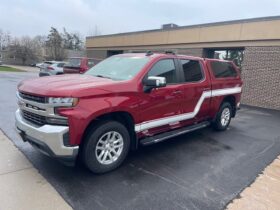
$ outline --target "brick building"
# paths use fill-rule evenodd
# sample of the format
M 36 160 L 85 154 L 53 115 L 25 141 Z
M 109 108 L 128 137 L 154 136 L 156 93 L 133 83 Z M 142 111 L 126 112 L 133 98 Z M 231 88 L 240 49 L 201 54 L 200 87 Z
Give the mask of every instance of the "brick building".
M 149 50 L 158 51 L 173 50 L 179 54 L 183 54 L 204 57 L 214 57 L 230 59 L 234 57 L 228 57 L 228 51 L 230 55 L 239 55 L 238 60 L 242 70 L 242 74 L 244 82 L 242 103 L 245 104 L 280 110 L 280 15 L 274 17 L 270 17 L 240 20 L 206 24 L 178 27 L 164 27 L 160 29 L 127 33 L 116 34 L 91 37 L 87 37 L 86 42 L 87 53 L 88 57 L 105 58 L 115 54 L 129 52 L 137 52 Z

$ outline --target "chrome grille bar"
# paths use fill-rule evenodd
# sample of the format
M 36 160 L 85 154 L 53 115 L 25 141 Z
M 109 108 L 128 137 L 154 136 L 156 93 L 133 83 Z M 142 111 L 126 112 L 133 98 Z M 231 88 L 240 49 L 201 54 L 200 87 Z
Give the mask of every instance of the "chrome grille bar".
M 35 114 L 24 110 L 21 110 L 23 118 L 37 125 L 41 126 L 47 123 L 46 121 L 46 117 Z
M 37 102 L 40 103 L 47 103 L 47 98 L 42 96 L 37 96 L 29 94 L 23 93 L 24 92 L 19 92 L 19 96 L 24 99 Z

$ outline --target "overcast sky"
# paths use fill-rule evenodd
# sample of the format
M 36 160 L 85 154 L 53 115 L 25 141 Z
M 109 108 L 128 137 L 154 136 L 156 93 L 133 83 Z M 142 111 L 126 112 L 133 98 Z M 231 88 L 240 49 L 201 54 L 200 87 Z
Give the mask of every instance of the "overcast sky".
M 60 31 L 64 27 L 69 31 L 74 32 L 78 32 L 85 36 L 95 34 L 96 28 L 99 33 L 106 34 L 144 30 L 160 28 L 161 25 L 167 23 L 175 23 L 179 25 L 188 25 L 249 18 L 280 15 L 280 0 L 181 0 L 0 0 L 0 29 L 10 32 L 13 36 L 30 35 L 30 36 L 47 34 L 51 26 L 57 27 Z

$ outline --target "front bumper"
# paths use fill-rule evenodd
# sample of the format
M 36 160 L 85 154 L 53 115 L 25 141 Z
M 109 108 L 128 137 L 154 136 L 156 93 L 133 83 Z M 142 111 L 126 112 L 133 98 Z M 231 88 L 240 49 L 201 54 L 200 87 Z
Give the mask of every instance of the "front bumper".
M 43 153 L 47 155 L 58 159 L 68 165 L 74 165 L 75 161 L 78 154 L 79 146 L 65 146 L 63 142 L 64 138 L 68 136 L 69 131 L 69 127 L 67 126 L 44 125 L 39 127 L 32 125 L 24 120 L 21 115 L 19 108 L 15 114 L 16 123 L 16 128 L 18 132 L 24 141 L 28 141 L 31 145 Z

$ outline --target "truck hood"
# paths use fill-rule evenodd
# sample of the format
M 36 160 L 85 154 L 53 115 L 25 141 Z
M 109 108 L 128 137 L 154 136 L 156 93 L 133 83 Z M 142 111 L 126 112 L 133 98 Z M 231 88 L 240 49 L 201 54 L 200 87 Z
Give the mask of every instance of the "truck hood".
M 32 79 L 28 79 L 23 81 L 18 85 L 18 89 L 23 92 L 32 94 L 36 95 L 47 96 L 63 96 L 68 97 L 72 96 L 74 97 L 79 96 L 83 96 L 83 90 L 88 89 L 96 89 L 96 90 L 100 88 L 102 91 L 100 92 L 111 92 L 106 90 L 106 86 L 111 84 L 115 84 L 117 82 L 110 79 L 102 78 L 86 75 L 74 74 L 76 75 L 67 75 L 51 76 Z

